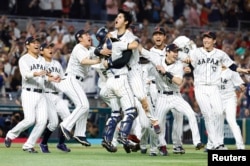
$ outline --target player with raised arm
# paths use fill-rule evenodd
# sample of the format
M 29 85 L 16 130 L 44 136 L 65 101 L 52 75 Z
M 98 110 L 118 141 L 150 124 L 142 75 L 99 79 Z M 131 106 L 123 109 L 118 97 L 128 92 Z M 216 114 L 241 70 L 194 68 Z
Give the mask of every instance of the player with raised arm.
M 224 123 L 223 110 L 221 96 L 219 89 L 220 82 L 221 78 L 222 64 L 228 68 L 233 71 L 248 74 L 250 73 L 250 69 L 244 69 L 237 66 L 224 51 L 221 50 L 214 47 L 214 45 L 216 42 L 216 33 L 209 31 L 202 34 L 203 46 L 196 49 L 191 53 L 189 58 L 186 58 L 185 62 L 189 63 L 193 66 L 195 97 L 205 121 L 205 125 L 208 135 L 208 140 L 207 149 L 224 149 L 224 144 L 221 144 L 221 137 L 220 139 L 221 132 L 217 132 L 222 130 Z
M 89 104 L 88 99 L 84 90 L 84 86 L 83 82 L 88 73 L 90 66 L 94 64 L 100 63 L 100 59 L 94 55 L 94 49 L 91 45 L 91 38 L 88 32 L 80 30 L 75 34 L 75 38 L 77 42 L 72 51 L 64 77 L 60 83 L 59 82 L 59 87 L 62 92 L 70 98 L 74 104 L 75 108 L 70 115 L 66 118 L 64 118 L 60 125 L 62 132 L 68 141 L 71 137 L 71 131 L 75 125 L 74 137 L 78 142 L 85 146 L 91 146 L 90 142 L 87 141 L 86 136 L 86 129 L 87 119 L 89 111 Z
M 48 124 L 43 134 L 43 138 L 40 144 L 40 148 L 43 153 L 50 153 L 48 146 L 48 141 L 52 133 L 58 126 L 59 121 L 58 116 L 62 119 L 62 120 L 70 115 L 70 111 L 66 103 L 63 101 L 62 96 L 59 95 L 59 92 L 57 88 L 57 82 L 56 84 L 52 84 L 52 83 L 46 81 L 45 84 L 45 96 L 47 101 L 48 117 Z M 48 43 L 42 43 L 40 47 L 40 54 L 44 57 L 46 62 L 45 65 L 46 70 L 49 74 L 55 76 L 59 76 L 61 79 L 64 75 L 63 68 L 59 62 L 53 59 L 53 50 L 54 44 L 52 43 L 46 44 Z M 70 152 L 70 149 L 64 144 L 65 140 L 65 138 L 62 133 L 60 129 L 58 134 L 59 138 L 59 141 L 57 145 L 57 148 L 62 151 L 66 152 Z
M 140 102 L 147 116 L 151 121 L 156 133 L 160 133 L 160 129 L 158 124 L 158 120 L 150 114 L 148 101 L 147 99 L 146 92 L 145 92 L 143 87 L 142 72 L 141 67 L 139 63 L 139 53 L 137 48 L 138 46 L 138 38 L 130 31 L 128 29 L 132 21 L 132 17 L 130 13 L 122 10 L 119 10 L 119 12 L 115 20 L 115 31 L 110 32 L 111 36 L 120 40 L 123 41 L 130 43 L 135 42 L 135 44 L 129 49 L 132 49 L 133 53 L 127 65 L 127 67 L 129 71 L 128 76 L 128 80 L 133 92 L 135 96 Z
M 34 126 L 27 140 L 22 147 L 23 151 L 26 151 L 30 153 L 36 153 L 38 152 L 34 149 L 36 142 L 43 132 L 46 126 L 47 122 L 47 106 L 45 97 L 44 92 L 44 82 L 45 80 L 49 81 L 58 82 L 60 81 L 60 77 L 55 77 L 47 75 L 46 76 L 47 72 L 45 66 L 45 59 L 39 55 L 40 42 L 39 38 L 32 37 L 28 37 L 25 42 L 26 47 L 28 52 L 20 58 L 19 63 L 19 68 L 21 73 L 22 79 L 22 92 L 21 96 L 22 104 L 24 115 L 24 119 L 8 132 L 5 139 L 5 146 L 10 147 L 13 139 L 17 138 L 20 134 L 23 131 L 34 125 Z

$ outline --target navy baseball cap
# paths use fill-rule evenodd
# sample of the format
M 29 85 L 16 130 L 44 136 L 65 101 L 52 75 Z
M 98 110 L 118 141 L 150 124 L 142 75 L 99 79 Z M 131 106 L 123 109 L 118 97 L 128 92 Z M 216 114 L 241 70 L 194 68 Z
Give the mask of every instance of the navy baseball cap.
M 80 30 L 79 31 L 75 33 L 75 39 L 77 43 L 79 43 L 79 39 L 78 38 L 82 36 L 80 35 L 87 33 L 85 30 L 82 29 Z
M 176 51 L 181 51 L 181 50 L 176 44 L 172 43 L 166 46 L 166 51 L 170 52 L 171 51 L 175 52 Z
M 155 27 L 154 30 L 153 35 L 157 33 L 162 33 L 160 34 L 166 35 L 166 32 L 163 27 Z
M 35 42 L 36 41 L 41 42 L 41 39 L 37 37 L 38 38 L 34 38 L 32 35 L 31 37 L 29 37 L 25 40 L 25 44 L 28 45 L 31 43 Z
M 216 38 L 216 34 L 214 32 L 208 31 L 209 32 L 205 32 L 202 34 L 202 38 L 207 37 L 211 38 L 215 40 Z
M 40 45 L 40 51 L 43 51 L 45 49 L 43 48 L 53 47 L 54 47 L 54 45 L 56 44 L 52 43 L 47 44 L 49 43 L 44 43 Z

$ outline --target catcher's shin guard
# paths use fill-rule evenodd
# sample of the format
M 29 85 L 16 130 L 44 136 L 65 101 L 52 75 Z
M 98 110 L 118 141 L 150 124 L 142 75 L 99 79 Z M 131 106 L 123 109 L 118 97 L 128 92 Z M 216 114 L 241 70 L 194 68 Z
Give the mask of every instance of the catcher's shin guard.
M 126 139 L 129 134 L 133 124 L 134 119 L 136 118 L 138 114 L 136 109 L 133 107 L 128 109 L 127 109 L 125 113 L 125 115 L 122 121 L 121 120 L 120 132 L 121 133 L 119 133 L 121 137 L 126 137 Z
M 114 134 L 117 124 L 121 119 L 120 113 L 117 113 L 121 111 L 113 111 L 112 114 L 116 114 L 116 116 L 111 115 L 111 117 L 107 120 L 104 130 L 103 137 L 106 141 L 111 142 L 113 138 Z

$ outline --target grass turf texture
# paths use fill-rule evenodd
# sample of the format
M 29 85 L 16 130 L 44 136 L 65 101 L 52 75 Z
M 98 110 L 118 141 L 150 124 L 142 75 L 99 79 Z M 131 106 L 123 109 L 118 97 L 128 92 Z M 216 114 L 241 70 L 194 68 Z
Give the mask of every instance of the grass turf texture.
M 119 144 L 118 148 L 118 152 L 114 153 L 110 153 L 105 150 L 101 145 L 93 145 L 90 147 L 85 147 L 78 144 L 71 143 L 67 144 L 70 149 L 71 147 L 71 152 L 67 153 L 57 150 L 56 144 L 52 143 L 49 144 L 49 150 L 52 152 L 47 154 L 42 153 L 37 144 L 35 149 L 38 150 L 38 154 L 31 154 L 27 152 L 22 151 L 22 144 L 17 143 L 13 143 L 10 148 L 6 148 L 2 142 L 0 148 L 0 165 L 3 166 L 78 166 L 82 165 L 91 166 L 157 166 L 162 166 L 167 164 L 173 166 L 207 166 L 207 153 L 203 152 L 203 150 L 195 150 L 192 145 L 184 145 L 185 151 L 186 149 L 186 154 L 181 155 L 172 153 L 172 147 L 170 144 L 168 150 L 170 154 L 169 156 L 149 156 L 149 154 L 141 154 L 140 151 L 127 154 L 124 150 Z M 231 146 L 226 146 L 230 149 L 234 149 L 234 145 L 229 145 Z

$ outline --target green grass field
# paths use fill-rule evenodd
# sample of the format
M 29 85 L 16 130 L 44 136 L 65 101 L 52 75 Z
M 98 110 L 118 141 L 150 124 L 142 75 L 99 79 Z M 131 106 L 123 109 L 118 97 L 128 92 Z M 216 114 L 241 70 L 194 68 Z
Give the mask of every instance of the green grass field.
M 137 152 L 132 152 L 129 154 L 126 153 L 120 145 L 118 148 L 118 152 L 114 153 L 109 153 L 103 148 L 99 145 L 93 145 L 90 147 L 84 147 L 78 144 L 70 143 L 68 145 L 71 149 L 71 153 L 65 153 L 60 151 L 55 148 L 56 144 L 50 142 L 49 146 L 51 153 L 47 154 L 41 153 L 39 148 L 36 145 L 36 150 L 39 150 L 39 153 L 35 154 L 31 154 L 27 152 L 22 151 L 22 144 L 13 143 L 11 148 L 6 148 L 2 142 L 0 148 L 0 165 L 3 166 L 164 166 L 203 166 L 207 166 L 207 153 L 204 153 L 203 150 L 196 151 L 192 145 L 184 145 L 185 151 L 186 149 L 186 154 L 181 155 L 179 154 L 174 154 L 171 152 L 171 148 L 169 149 L 170 155 L 168 156 L 159 156 L 152 157 L 147 154 L 142 155 L 139 151 Z M 235 147 L 230 144 L 229 149 L 233 149 Z M 170 144 L 169 147 L 173 147 Z M 249 145 L 247 148 L 250 149 Z

